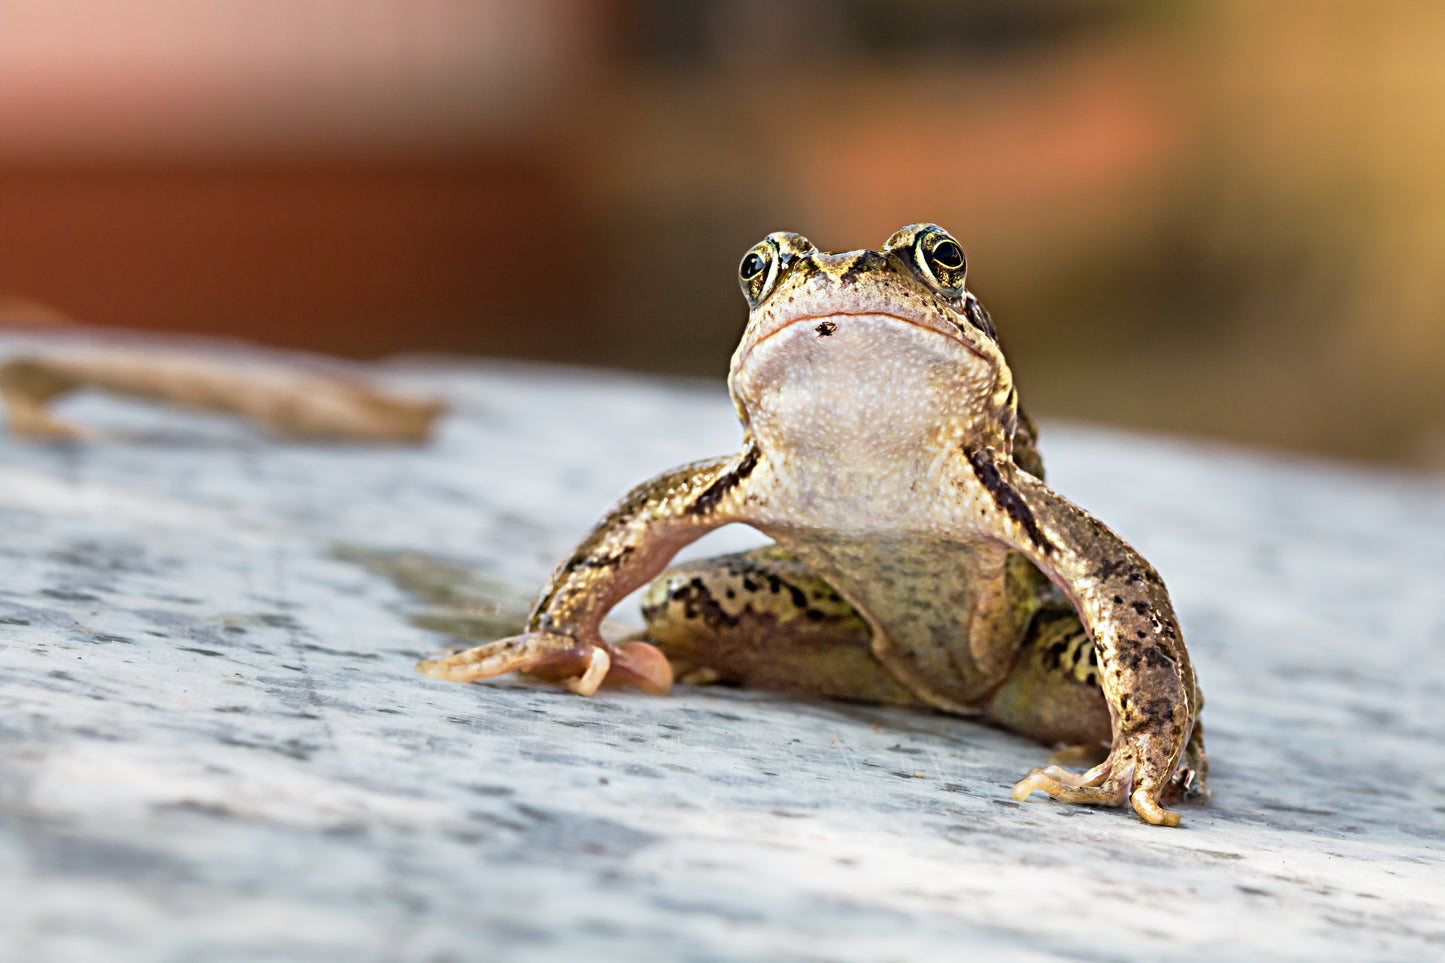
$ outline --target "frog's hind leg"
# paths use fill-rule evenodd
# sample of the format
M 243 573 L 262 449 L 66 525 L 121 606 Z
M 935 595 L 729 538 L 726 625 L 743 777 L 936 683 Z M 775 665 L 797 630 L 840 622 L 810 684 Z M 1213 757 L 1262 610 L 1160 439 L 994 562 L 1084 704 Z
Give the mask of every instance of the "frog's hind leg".
M 1091 765 L 1104 759 L 1111 739 L 1111 719 L 1101 688 L 1095 650 L 1073 608 L 1061 600 L 1047 602 L 1034 616 L 1022 642 L 1013 670 L 987 704 L 985 719 L 1049 745 L 1068 745 L 1050 761 Z
M 856 610 L 829 585 L 786 551 L 771 547 L 677 566 L 662 573 L 642 594 L 642 610 L 647 623 L 645 637 L 665 654 L 683 683 L 724 683 L 868 702 L 904 705 L 925 704 L 878 662 L 871 652 L 871 630 Z

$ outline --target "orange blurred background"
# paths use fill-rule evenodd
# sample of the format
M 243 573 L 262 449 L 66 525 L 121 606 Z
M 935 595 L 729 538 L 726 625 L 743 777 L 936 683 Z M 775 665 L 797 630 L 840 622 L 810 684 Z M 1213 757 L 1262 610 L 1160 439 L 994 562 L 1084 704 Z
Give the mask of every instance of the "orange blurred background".
M 495 354 L 721 377 L 746 313 L 733 276 L 741 253 L 769 230 L 797 230 L 827 249 L 875 247 L 903 223 L 932 219 L 954 231 L 969 252 L 970 284 L 995 316 L 1027 403 L 1038 415 L 1086 419 L 1445 471 L 1445 4 L 1355 0 L 1155 4 L 1120 0 L 701 0 L 0 0 L 0 292 L 93 324 L 228 335 L 358 357 L 425 350 Z

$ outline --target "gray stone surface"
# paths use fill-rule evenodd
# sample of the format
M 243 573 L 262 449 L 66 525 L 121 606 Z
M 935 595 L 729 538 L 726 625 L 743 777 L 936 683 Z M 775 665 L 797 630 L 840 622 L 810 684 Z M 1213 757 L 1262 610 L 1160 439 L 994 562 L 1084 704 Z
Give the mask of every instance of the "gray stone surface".
M 1438 482 L 1049 424 L 1042 443 L 1056 487 L 1107 519 L 1155 563 L 1171 586 L 1204 687 L 1214 796 L 1173 830 L 1147 827 L 1127 812 L 1010 801 L 1007 788 L 1047 752 L 1023 739 L 942 715 L 684 686 L 668 699 L 608 690 L 590 700 L 517 680 L 453 686 L 414 675 L 412 661 L 450 642 L 409 622 L 424 606 L 385 578 L 334 556 L 336 544 L 441 555 L 501 581 L 521 604 L 578 535 L 630 484 L 676 462 L 732 448 L 739 435 L 721 387 L 530 367 L 417 365 L 393 369 L 394 384 L 436 390 L 457 404 L 434 445 L 421 449 L 278 444 L 244 424 L 92 397 L 66 403 L 66 414 L 112 430 L 114 440 L 81 446 L 0 442 L 0 959 L 21 961 L 506 960 L 1343 959 L 1420 959 L 1445 956 L 1445 753 L 1438 738 L 1445 678 L 1445 606 L 1440 605 L 1445 493 Z M 723 532 L 700 550 L 735 546 L 739 535 Z

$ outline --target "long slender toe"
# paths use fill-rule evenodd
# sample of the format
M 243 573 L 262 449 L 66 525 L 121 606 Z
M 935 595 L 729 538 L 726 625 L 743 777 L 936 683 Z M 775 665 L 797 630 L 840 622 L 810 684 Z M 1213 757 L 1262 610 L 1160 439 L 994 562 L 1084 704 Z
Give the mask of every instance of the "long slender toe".
M 446 681 L 467 682 L 497 674 L 509 670 L 495 666 L 497 662 L 515 648 L 513 639 L 506 639 L 471 648 L 444 658 L 420 661 L 416 664 L 415 670 L 435 679 Z
M 1053 791 L 1059 784 L 1056 780 L 1045 774 L 1043 770 L 1036 769 L 1015 785 L 1011 792 L 1011 798 L 1015 801 L 1024 801 L 1035 790 L 1042 791 L 1049 795 L 1053 795 Z
M 1145 789 L 1141 788 L 1134 791 L 1131 797 L 1131 802 L 1136 813 L 1149 824 L 1173 827 L 1178 825 L 1180 821 L 1180 814 L 1163 808 L 1151 797 Z
M 581 675 L 564 681 L 565 686 L 576 694 L 583 695 L 593 695 L 608 674 L 612 661 L 606 651 L 600 648 L 593 648 L 588 655 L 587 667 Z
M 1045 767 L 1042 771 L 1062 784 L 1068 786 L 1075 787 L 1096 786 L 1104 782 L 1110 772 L 1110 768 L 1105 764 L 1100 764 L 1080 774 L 1067 769 L 1052 765 Z
M 577 691 L 593 692 L 606 675 L 610 665 L 606 651 L 597 646 L 579 642 L 570 638 L 542 633 L 528 633 L 475 647 L 445 658 L 420 662 L 415 669 L 430 677 L 446 681 L 471 682 L 516 671 L 528 672 L 545 679 L 562 682 Z
M 1011 795 L 1015 801 L 1023 801 L 1035 790 L 1040 791 L 1060 802 L 1091 805 L 1120 806 L 1128 796 L 1128 784 L 1126 780 L 1104 779 L 1101 785 L 1078 784 L 1061 780 L 1056 773 L 1062 773 L 1072 780 L 1078 780 L 1089 774 L 1077 774 L 1051 767 L 1047 769 L 1034 770 L 1013 788 Z

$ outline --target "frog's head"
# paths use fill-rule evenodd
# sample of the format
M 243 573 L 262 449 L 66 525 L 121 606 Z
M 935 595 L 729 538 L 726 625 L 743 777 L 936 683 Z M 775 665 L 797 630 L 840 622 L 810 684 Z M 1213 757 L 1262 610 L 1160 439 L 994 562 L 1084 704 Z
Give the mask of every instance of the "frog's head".
M 1005 448 L 1013 432 L 1016 404 L 1012 376 L 997 343 L 990 317 L 965 286 L 966 257 L 957 241 L 937 224 L 921 223 L 901 228 L 878 251 L 820 252 L 801 234 L 774 232 L 746 253 L 739 266 L 739 283 L 751 309 L 748 324 L 733 359 L 728 383 L 744 425 L 765 445 L 821 450 L 869 446 L 880 453 L 914 451 L 979 440 Z

